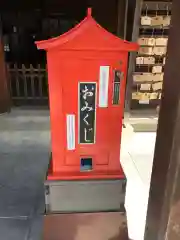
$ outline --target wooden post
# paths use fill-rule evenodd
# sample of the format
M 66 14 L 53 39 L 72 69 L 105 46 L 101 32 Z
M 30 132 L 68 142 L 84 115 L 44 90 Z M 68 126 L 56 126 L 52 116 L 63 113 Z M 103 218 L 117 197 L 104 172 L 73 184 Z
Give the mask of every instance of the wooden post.
M 179 11 L 180 7 L 180 0 L 173 0 L 171 25 L 168 43 L 168 49 L 167 60 L 165 68 L 164 82 L 162 94 L 162 100 L 160 108 L 156 144 L 155 148 L 154 161 L 151 181 L 149 202 L 146 223 L 145 240 L 180 240 L 180 72 L 179 68 L 180 62 L 180 31 L 179 27 L 180 17 Z
M 0 113 L 2 113 L 10 111 L 11 102 L 10 99 L 10 95 L 8 85 L 8 80 L 6 68 L 4 52 L 4 48 L 2 38 L 2 33 L 1 28 L 2 30 L 1 20 L 0 23 Z
M 128 4 L 128 1 L 124 0 L 118 0 L 117 3 L 117 35 L 120 37 L 125 39 L 126 35 L 125 36 L 126 32 L 126 25 L 127 17 L 127 13 L 126 9 Z
M 143 0 L 128 0 L 129 2 L 129 14 L 128 19 L 129 17 L 133 19 L 132 34 L 132 35 L 131 39 L 127 39 L 134 42 L 137 42 L 139 35 L 139 31 L 141 11 L 142 4 Z M 129 112 L 130 110 L 131 101 L 132 97 L 132 92 L 133 78 L 132 76 L 135 68 L 135 64 L 136 58 L 137 53 L 133 52 L 131 52 L 129 58 L 129 64 L 127 78 L 126 90 L 125 103 L 125 108 L 126 112 Z M 131 30 L 131 26 L 129 24 L 127 27 L 127 31 L 129 27 Z M 132 15 L 134 16 L 131 16 Z

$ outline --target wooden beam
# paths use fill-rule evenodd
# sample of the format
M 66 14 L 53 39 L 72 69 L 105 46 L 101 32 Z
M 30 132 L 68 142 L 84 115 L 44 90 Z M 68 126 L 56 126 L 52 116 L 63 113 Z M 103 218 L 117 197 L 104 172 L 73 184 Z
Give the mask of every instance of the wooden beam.
M 164 83 L 162 93 L 162 99 L 160 109 L 156 142 L 151 182 L 148 209 L 146 223 L 145 240 L 180 240 L 180 69 L 180 49 L 179 45 L 180 41 L 180 27 L 179 29 L 180 16 L 179 12 L 180 6 L 180 0 L 173 0 L 172 11 L 172 19 L 168 44 L 167 59 L 165 68 Z

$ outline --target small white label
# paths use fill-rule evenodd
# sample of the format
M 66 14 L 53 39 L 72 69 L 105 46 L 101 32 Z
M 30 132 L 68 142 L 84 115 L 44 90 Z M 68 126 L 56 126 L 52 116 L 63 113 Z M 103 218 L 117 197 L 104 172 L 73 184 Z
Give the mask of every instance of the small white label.
M 104 107 L 108 107 L 108 92 L 109 76 L 109 68 L 111 67 L 107 66 L 100 66 L 99 84 L 99 107 L 106 108 Z
M 67 130 L 67 149 L 70 150 L 74 150 L 75 148 L 75 115 L 71 114 L 69 114 L 69 116 L 68 114 L 66 118 Z
M 145 100 L 139 100 L 139 104 L 149 104 L 149 99 Z

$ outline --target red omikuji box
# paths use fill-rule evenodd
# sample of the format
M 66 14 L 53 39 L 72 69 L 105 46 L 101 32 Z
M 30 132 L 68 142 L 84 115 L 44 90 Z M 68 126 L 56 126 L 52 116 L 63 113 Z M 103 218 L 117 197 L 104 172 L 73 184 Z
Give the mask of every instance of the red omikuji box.
M 124 179 L 124 175 L 120 163 L 120 148 L 125 91 L 129 51 L 138 51 L 138 44 L 125 41 L 110 33 L 99 25 L 91 15 L 91 9 L 89 9 L 86 18 L 72 29 L 66 33 L 58 37 L 47 40 L 36 42 L 38 48 L 46 50 L 47 54 L 48 77 L 50 108 L 52 158 L 47 179 L 50 181 L 71 180 Z
M 48 40 L 36 42 L 39 49 L 45 49 L 47 53 L 48 77 L 50 105 L 51 132 L 52 152 L 52 171 L 48 178 L 51 179 L 63 179 L 112 178 L 123 177 L 123 173 L 119 162 L 122 121 L 123 114 L 128 56 L 128 51 L 137 51 L 138 47 L 137 43 L 130 43 L 119 38 L 113 35 L 101 27 L 92 17 L 89 10 L 87 17 L 74 28 L 68 32 L 58 37 Z

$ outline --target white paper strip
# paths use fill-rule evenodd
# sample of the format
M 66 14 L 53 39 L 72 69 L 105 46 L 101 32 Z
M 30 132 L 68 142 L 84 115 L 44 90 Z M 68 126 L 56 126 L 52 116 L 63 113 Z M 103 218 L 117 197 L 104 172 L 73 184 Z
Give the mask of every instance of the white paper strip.
M 111 67 L 107 66 L 100 66 L 99 84 L 99 107 L 108 107 L 108 92 L 109 76 L 109 68 Z
M 67 150 L 74 150 L 75 148 L 75 115 L 71 114 L 69 114 L 69 116 L 68 114 L 66 118 L 67 130 Z

